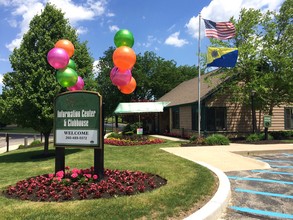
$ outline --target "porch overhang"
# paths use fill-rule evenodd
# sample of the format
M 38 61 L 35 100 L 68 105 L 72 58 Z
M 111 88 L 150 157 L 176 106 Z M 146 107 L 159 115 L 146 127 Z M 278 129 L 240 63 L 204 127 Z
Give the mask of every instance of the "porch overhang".
M 123 114 L 142 113 L 153 113 L 162 112 L 164 111 L 164 107 L 165 107 L 171 102 L 131 102 L 127 103 L 119 103 L 114 112 L 116 114 Z

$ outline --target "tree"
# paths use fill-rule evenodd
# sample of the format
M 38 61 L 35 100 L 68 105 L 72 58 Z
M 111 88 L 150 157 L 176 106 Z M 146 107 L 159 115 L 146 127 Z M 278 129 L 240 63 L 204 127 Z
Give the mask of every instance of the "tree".
M 144 100 L 150 100 L 154 101 L 161 97 L 183 81 L 194 77 L 198 70 L 196 67 L 182 66 L 177 67 L 175 61 L 169 61 L 157 56 L 154 52 L 147 52 L 137 55 L 136 63 L 132 70 L 132 76 L 136 79 L 137 85 L 136 89 L 131 95 L 124 95 L 111 83 L 110 76 L 110 72 L 114 65 L 112 59 L 112 55 L 115 49 L 116 48 L 111 47 L 106 51 L 104 52 L 104 56 L 100 58 L 100 61 L 98 65 L 100 72 L 97 78 L 98 90 L 103 97 L 105 105 L 105 115 L 108 116 L 112 115 L 114 110 L 120 102 L 124 102 Z
M 231 18 L 236 28 L 236 37 L 227 42 L 223 42 L 216 40 L 212 40 L 212 44 L 218 46 L 230 46 L 237 47 L 239 51 L 239 55 L 238 62 L 235 68 L 230 69 L 226 71 L 227 75 L 234 77 L 234 82 L 229 81 L 228 88 L 235 94 L 234 98 L 247 104 L 251 103 L 251 92 L 255 90 L 255 107 L 272 116 L 274 106 L 293 102 L 293 76 L 292 51 L 293 31 L 292 27 L 293 7 L 293 0 L 286 0 L 283 4 L 279 12 L 267 12 L 262 14 L 260 10 L 248 9 L 242 9 L 238 21 L 233 18 Z M 240 88 L 239 82 L 244 82 Z
M 9 118 L 7 117 L 5 108 L 6 106 L 5 107 L 5 102 L 3 98 L 3 95 L 0 95 L 0 128 L 5 127 L 8 123 L 9 125 Z
M 160 98 L 179 84 L 184 81 L 192 78 L 197 75 L 198 69 L 194 66 L 177 66 L 175 60 L 166 60 L 158 56 L 153 52 L 146 52 L 142 55 L 139 55 L 137 64 L 135 67 L 135 74 L 139 75 L 140 82 L 143 82 L 141 88 L 136 92 L 140 92 L 140 97 L 145 99 L 149 99 L 156 100 Z
M 77 66 L 77 71 L 79 75 L 85 79 L 85 85 L 92 80 L 92 66 L 93 60 L 89 53 L 85 42 L 80 44 L 75 30 L 70 26 L 68 20 L 64 19 L 64 14 L 53 6 L 49 4 L 47 4 L 41 14 L 34 17 L 30 23 L 30 28 L 26 34 L 24 34 L 23 39 L 19 48 L 14 50 L 10 57 L 10 61 L 14 72 L 5 74 L 3 81 L 4 86 L 3 91 L 7 111 L 6 114 L 10 116 L 19 125 L 26 127 L 30 127 L 44 134 L 45 139 L 44 150 L 44 154 L 48 153 L 49 136 L 53 127 L 53 107 L 54 99 L 58 93 L 66 91 L 66 89 L 60 87 L 55 77 L 56 70 L 49 65 L 46 58 L 49 50 L 53 48 L 55 43 L 60 39 L 67 39 L 71 41 L 75 47 L 75 52 L 72 58 L 75 62 Z

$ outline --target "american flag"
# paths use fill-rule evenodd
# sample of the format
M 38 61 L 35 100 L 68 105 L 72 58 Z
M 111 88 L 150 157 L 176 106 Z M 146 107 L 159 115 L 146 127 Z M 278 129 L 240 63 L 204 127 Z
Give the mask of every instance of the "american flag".
M 234 37 L 236 33 L 235 27 L 234 27 L 233 23 L 229 22 L 215 22 L 205 19 L 203 19 L 205 23 L 205 29 L 206 37 L 211 38 L 216 38 L 222 40 L 226 40 Z

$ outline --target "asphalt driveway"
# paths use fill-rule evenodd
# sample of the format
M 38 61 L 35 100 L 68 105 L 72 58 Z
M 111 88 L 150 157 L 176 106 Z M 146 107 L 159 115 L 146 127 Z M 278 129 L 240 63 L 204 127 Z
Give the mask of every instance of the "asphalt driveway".
M 226 211 L 222 216 L 221 219 L 229 220 L 265 219 L 293 219 L 293 153 L 279 153 L 277 154 L 265 154 L 252 157 L 253 158 L 267 163 L 273 168 L 269 169 L 264 169 L 240 171 L 225 172 L 229 179 L 231 184 L 231 189 L 232 193 L 230 202 Z

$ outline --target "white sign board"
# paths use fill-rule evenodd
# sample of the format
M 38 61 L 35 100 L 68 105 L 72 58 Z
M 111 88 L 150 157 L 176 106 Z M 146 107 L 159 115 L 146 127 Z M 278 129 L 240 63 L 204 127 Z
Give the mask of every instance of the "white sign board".
M 98 135 L 98 134 L 97 130 L 56 130 L 56 135 L 55 140 L 56 144 L 61 144 L 61 145 L 65 144 L 80 145 L 97 145 Z

